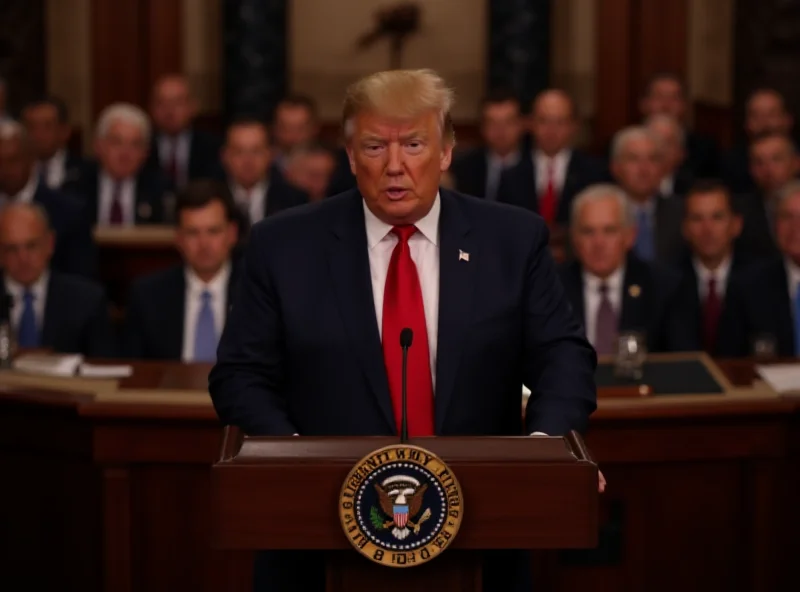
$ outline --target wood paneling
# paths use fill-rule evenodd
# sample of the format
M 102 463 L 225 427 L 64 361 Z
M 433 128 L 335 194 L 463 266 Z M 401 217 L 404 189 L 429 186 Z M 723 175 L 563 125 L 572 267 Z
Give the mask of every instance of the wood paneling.
M 124 101 L 146 106 L 152 85 L 158 77 L 168 73 L 180 73 L 182 69 L 183 38 L 181 21 L 183 4 L 178 0 L 92 0 L 91 42 L 92 66 L 92 108 L 95 115 L 111 102 Z

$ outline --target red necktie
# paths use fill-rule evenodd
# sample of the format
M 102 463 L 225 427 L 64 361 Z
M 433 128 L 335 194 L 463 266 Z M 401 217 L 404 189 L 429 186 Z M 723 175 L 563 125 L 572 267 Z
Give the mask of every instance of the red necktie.
M 112 201 L 110 210 L 109 221 L 111 225 L 123 225 L 123 214 L 121 197 L 122 185 L 120 182 L 115 182 L 112 192 Z
M 716 290 L 716 279 L 712 277 L 708 282 L 708 290 L 703 309 L 702 329 L 703 335 L 703 345 L 706 352 L 713 353 L 715 347 L 717 330 L 721 309 L 721 302 Z
M 384 359 L 397 429 L 399 435 L 402 415 L 402 350 L 400 346 L 400 334 L 403 328 L 409 327 L 414 332 L 413 344 L 408 351 L 407 374 L 407 411 L 408 433 L 410 437 L 434 435 L 433 392 L 425 314 L 420 283 L 416 266 L 411 258 L 408 240 L 418 229 L 414 226 L 397 226 L 391 231 L 400 238 L 392 253 L 385 286 L 382 322 L 382 335 Z
M 548 173 L 547 182 L 545 192 L 540 199 L 539 210 L 540 208 L 540 214 L 549 226 L 554 222 L 555 218 L 557 197 L 554 185 L 554 164 L 552 158 L 548 163 L 547 169 Z

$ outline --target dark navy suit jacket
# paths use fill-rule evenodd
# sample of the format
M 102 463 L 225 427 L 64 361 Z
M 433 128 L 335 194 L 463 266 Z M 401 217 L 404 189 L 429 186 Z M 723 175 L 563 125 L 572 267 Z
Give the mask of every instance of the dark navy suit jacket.
M 362 198 L 356 189 L 321 202 L 294 209 L 260 222 L 253 228 L 234 302 L 218 351 L 218 362 L 210 375 L 210 390 L 218 415 L 226 423 L 240 426 L 247 433 L 265 435 L 390 435 L 396 432 L 373 301 Z M 434 429 L 438 435 L 517 435 L 538 430 L 554 436 L 585 428 L 596 403 L 593 373 L 597 359 L 571 312 L 548 249 L 548 232 L 539 216 L 441 189 L 440 246 L 440 283 Z M 520 390 L 523 382 L 532 390 L 524 430 L 520 420 Z M 468 262 L 459 259 L 459 250 L 471 254 Z
M 124 347 L 124 355 L 136 359 L 148 359 L 181 360 L 183 347 L 186 283 L 184 265 L 178 265 L 139 279 L 132 285 L 126 316 Z M 228 308 L 232 300 L 233 287 L 237 278 L 237 267 L 234 262 L 231 268 L 231 273 L 228 286 Z
M 92 237 L 90 221 L 84 205 L 75 197 L 49 188 L 39 182 L 33 201 L 41 206 L 46 212 L 55 235 L 55 248 L 51 262 L 51 267 L 56 270 L 92 278 L 97 275 L 97 249 Z
M 756 338 L 769 337 L 774 340 L 779 356 L 795 357 L 795 342 L 794 327 L 788 281 L 784 259 L 780 256 L 753 265 L 730 280 L 726 294 L 726 304 L 721 318 L 718 333 L 718 355 L 732 357 L 753 355 L 753 342 Z
M 557 223 L 566 224 L 569 220 L 572 199 L 581 191 L 592 184 L 609 181 L 608 172 L 600 161 L 578 150 L 572 150 L 562 190 L 558 198 L 556 217 Z M 535 168 L 530 152 L 525 152 L 519 163 L 503 172 L 500 185 L 497 194 L 498 201 L 523 207 L 538 213 L 539 201 Z
M 649 264 L 629 255 L 627 259 L 624 278 L 622 308 L 618 322 L 618 331 L 641 331 L 645 333 L 650 352 L 695 351 L 700 349 L 700 342 L 690 322 L 691 312 L 682 310 L 677 300 L 681 277 L 672 270 Z M 575 261 L 563 265 L 560 269 L 561 278 L 577 318 L 585 325 L 584 287 L 580 262 Z
M 221 171 L 220 152 L 222 145 L 221 139 L 215 135 L 193 127 L 190 132 L 187 176 L 189 181 L 197 179 L 218 177 Z M 159 173 L 164 176 L 169 190 L 174 190 L 171 179 L 167 179 L 160 162 L 159 145 L 159 135 L 155 134 L 152 139 L 146 167 L 154 173 Z

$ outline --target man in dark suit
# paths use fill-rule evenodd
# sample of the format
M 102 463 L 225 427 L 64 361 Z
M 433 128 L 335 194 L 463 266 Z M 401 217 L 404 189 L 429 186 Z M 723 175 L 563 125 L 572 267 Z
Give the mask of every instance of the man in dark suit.
M 150 112 L 155 130 L 151 142 L 149 157 L 147 165 L 154 170 L 160 171 L 168 183 L 170 190 L 177 191 L 190 180 L 213 177 L 219 174 L 221 140 L 191 124 L 197 113 L 196 103 L 185 77 L 178 75 L 169 75 L 162 78 L 154 85 L 151 97 Z
M 246 235 L 251 225 L 282 210 L 306 203 L 308 199 L 307 195 L 287 182 L 277 167 L 272 166 L 272 155 L 267 127 L 259 120 L 244 118 L 233 122 L 228 128 L 222 155 L 223 164 L 230 190 L 238 207 L 241 232 Z
M 309 201 L 320 201 L 325 198 L 337 164 L 335 153 L 329 147 L 317 142 L 297 146 L 289 155 L 284 172 L 285 178 L 293 185 L 307 194 Z
M 119 103 L 106 107 L 98 119 L 95 148 L 98 161 L 87 164 L 77 180 L 66 185 L 64 189 L 83 200 L 92 224 L 113 227 L 164 223 L 170 214 L 165 207 L 166 182 L 160 172 L 144 167 L 148 152 L 150 133 L 150 125 L 145 113 L 134 105 Z
M 538 213 L 552 226 L 565 226 L 568 222 L 572 198 L 585 187 L 606 180 L 607 173 L 603 165 L 592 157 L 573 147 L 578 128 L 578 117 L 575 103 L 569 95 L 559 90 L 547 90 L 539 94 L 533 103 L 531 117 L 531 132 L 534 146 L 531 154 L 523 156 L 517 165 L 504 172 L 499 192 L 499 200 L 510 204 L 517 205 Z
M 298 146 L 318 140 L 319 126 L 318 109 L 315 100 L 310 96 L 299 94 L 284 96 L 276 105 L 271 122 L 272 158 L 273 163 L 281 173 L 284 170 L 288 156 Z
M 685 163 L 694 177 L 704 177 L 715 176 L 717 169 L 718 155 L 716 142 L 711 138 L 695 132 L 685 127 L 689 108 L 684 82 L 676 75 L 671 73 L 659 73 L 651 77 L 640 100 L 639 107 L 644 119 L 659 114 L 667 115 L 675 119 L 683 127 L 685 142 Z
M 210 378 L 210 393 L 221 420 L 254 435 L 395 435 L 399 433 L 401 367 L 400 331 L 405 327 L 413 329 L 413 347 L 409 350 L 408 429 L 410 435 L 519 435 L 539 432 L 554 435 L 584 429 L 595 406 L 594 353 L 565 301 L 547 245 L 547 231 L 539 216 L 438 188 L 452 155 L 451 92 L 435 73 L 425 70 L 383 72 L 360 80 L 348 89 L 343 118 L 348 135 L 348 151 L 359 189 L 266 220 L 254 227 L 244 262 L 244 270 Z M 256 573 L 257 590 L 322 590 L 325 570 L 306 555 L 262 554 Z M 504 553 L 484 563 L 485 590 L 530 591 L 530 568 L 522 562 L 525 554 Z M 533 391 L 522 428 L 520 420 L 520 383 Z
M 108 306 L 102 287 L 86 279 L 49 269 L 49 262 L 53 252 L 55 237 L 48 226 L 46 213 L 40 205 L 26 203 L 13 203 L 0 211 L 0 262 L 2 266 L 4 287 L 12 302 L 11 319 L 20 348 L 47 348 L 59 353 L 79 353 L 93 357 L 111 357 L 117 353 L 108 313 Z
M 521 157 L 521 143 L 523 127 L 520 103 L 516 95 L 509 91 L 497 90 L 485 97 L 481 106 L 481 134 L 484 145 L 470 150 L 455 159 L 450 170 L 458 191 L 478 197 L 483 197 L 493 200 L 497 199 L 502 173 L 519 162 Z
M 97 251 L 91 235 L 91 229 L 82 204 L 70 196 L 49 188 L 39 180 L 36 174 L 31 145 L 23 127 L 17 121 L 0 122 L 0 201 L 7 203 L 36 203 L 42 206 L 48 214 L 49 222 L 55 233 L 55 250 L 50 264 L 55 270 L 91 277 L 97 274 Z
M 663 154 L 664 171 L 658 193 L 667 198 L 675 196 L 681 197 L 685 195 L 693 183 L 694 173 L 686 161 L 685 136 L 685 131 L 678 121 L 666 114 L 656 114 L 647 119 L 645 125 L 660 141 Z
M 768 88 L 759 88 L 752 92 L 746 102 L 745 109 L 744 137 L 740 140 L 727 152 L 723 154 L 720 160 L 720 175 L 734 194 L 751 193 L 756 190 L 756 184 L 751 173 L 750 162 L 750 145 L 753 139 L 768 134 L 781 134 L 790 137 L 794 124 L 794 118 L 788 109 L 783 95 L 776 90 Z
M 36 173 L 41 184 L 55 190 L 59 189 L 66 183 L 77 179 L 84 164 L 83 157 L 68 150 L 68 143 L 72 132 L 66 103 L 58 96 L 44 96 L 28 103 L 23 107 L 21 120 L 25 127 L 37 162 Z
M 676 299 L 679 282 L 678 275 L 652 264 L 645 263 L 629 252 L 634 243 L 636 230 L 631 213 L 631 207 L 626 195 L 617 186 L 601 184 L 588 187 L 575 198 L 570 230 L 576 260 L 562 265 L 559 271 L 567 295 L 576 315 L 585 327 L 588 339 L 600 355 L 613 355 L 617 348 L 617 337 L 623 332 L 637 332 L 644 336 L 649 351 L 654 352 L 697 350 L 699 346 L 689 330 Z
M 733 277 L 741 273 L 752 259 L 744 249 L 734 247 L 737 238 L 741 232 L 743 223 L 741 215 L 736 211 L 734 201 L 727 187 L 720 181 L 700 181 L 691 188 L 684 199 L 683 233 L 691 251 L 680 263 L 679 268 L 683 277 L 680 292 L 680 308 L 685 311 L 704 350 L 713 355 L 717 354 L 717 340 L 720 318 L 725 302 L 725 295 Z
M 236 266 L 231 260 L 231 252 L 238 239 L 233 199 L 224 183 L 208 180 L 199 180 L 188 183 L 179 193 L 176 205 L 177 228 L 176 245 L 185 263 L 140 279 L 132 287 L 126 316 L 125 353 L 134 359 L 162 359 L 189 362 L 214 362 L 219 337 L 227 315 L 237 274 Z
M 800 156 L 794 143 L 787 135 L 778 133 L 767 133 L 753 139 L 750 146 L 750 169 L 756 188 L 752 193 L 737 196 L 744 219 L 744 227 L 739 242 L 744 249 L 755 257 L 771 257 L 778 254 L 775 238 L 774 225 L 777 196 L 781 189 L 795 179 L 800 171 Z
M 780 255 L 753 266 L 734 279 L 729 285 L 725 308 L 720 323 L 718 350 L 721 356 L 747 356 L 770 348 L 775 355 L 789 357 L 800 356 L 800 181 L 792 181 L 777 194 L 775 233 Z
M 663 264 L 671 264 L 685 254 L 687 248 L 681 234 L 682 210 L 682 200 L 662 196 L 660 192 L 661 181 L 665 170 L 663 149 L 657 136 L 644 126 L 632 126 L 622 130 L 615 135 L 612 146 L 612 173 L 619 186 L 625 191 L 630 201 L 637 229 L 633 252 L 641 261 L 659 261 Z

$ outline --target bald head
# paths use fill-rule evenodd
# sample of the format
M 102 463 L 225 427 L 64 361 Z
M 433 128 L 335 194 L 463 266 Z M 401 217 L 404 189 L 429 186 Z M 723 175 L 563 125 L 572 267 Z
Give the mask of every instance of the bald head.
M 46 213 L 39 205 L 25 203 L 13 203 L 4 207 L 0 212 L 0 262 L 7 276 L 14 281 L 26 287 L 35 283 L 48 267 L 54 249 L 54 236 L 50 229 Z
M 178 134 L 187 129 L 196 113 L 196 105 L 191 93 L 190 85 L 185 77 L 180 75 L 169 75 L 163 77 L 156 82 L 153 88 L 151 100 L 151 115 L 156 128 L 161 133 L 172 136 Z
M 0 123 L 0 192 L 13 197 L 20 192 L 30 180 L 34 163 L 30 144 L 25 130 L 19 123 L 12 121 Z
M 548 156 L 554 156 L 560 152 L 572 146 L 577 129 L 577 116 L 574 101 L 566 92 L 556 89 L 549 89 L 539 94 L 533 103 L 531 117 L 531 132 L 534 138 L 536 147 Z

